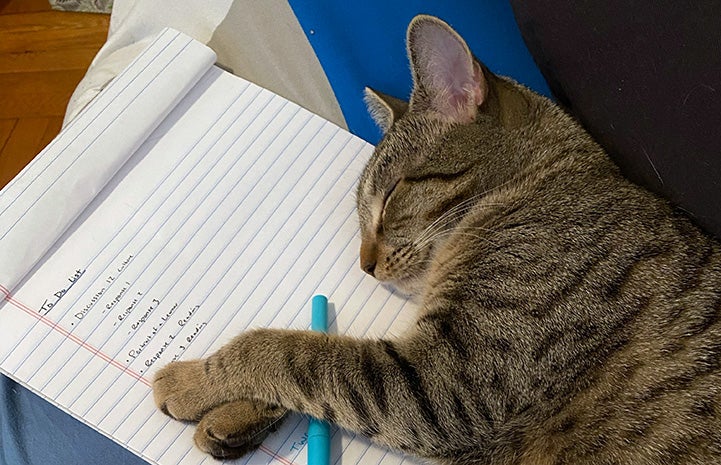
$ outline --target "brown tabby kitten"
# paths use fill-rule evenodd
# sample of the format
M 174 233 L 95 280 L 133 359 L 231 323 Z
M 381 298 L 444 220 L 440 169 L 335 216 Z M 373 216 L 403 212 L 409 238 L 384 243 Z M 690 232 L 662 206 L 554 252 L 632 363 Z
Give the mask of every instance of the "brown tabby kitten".
M 569 117 L 548 100 L 488 70 L 474 58 L 463 40 L 443 21 L 420 15 L 409 25 L 408 46 L 415 86 L 409 104 L 368 90 L 368 106 L 386 133 L 363 173 L 358 188 L 358 209 L 362 234 L 361 265 L 365 271 L 416 296 L 421 306 L 415 326 L 399 339 L 365 340 L 288 330 L 260 330 L 244 333 L 206 360 L 172 363 L 157 374 L 154 384 L 156 405 L 173 418 L 200 421 L 195 438 L 200 448 L 218 457 L 237 456 L 255 448 L 288 409 L 319 417 L 368 436 L 379 443 L 446 464 L 721 464 L 721 248 L 669 204 L 625 180 L 600 147 Z

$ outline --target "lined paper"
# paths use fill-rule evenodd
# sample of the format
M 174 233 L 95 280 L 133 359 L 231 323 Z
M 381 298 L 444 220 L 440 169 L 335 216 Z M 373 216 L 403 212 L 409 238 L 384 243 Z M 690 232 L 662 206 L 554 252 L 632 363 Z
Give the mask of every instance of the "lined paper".
M 12 289 L 83 210 L 179 101 L 215 61 L 214 51 L 176 31 L 167 30 L 94 100 L 73 123 L 0 192 L 0 257 L 4 258 L 0 271 L 0 284 Z
M 150 387 L 154 372 L 172 360 L 208 356 L 241 331 L 253 327 L 308 328 L 313 293 L 327 294 L 335 314 L 331 316 L 331 331 L 358 336 L 378 336 L 401 331 L 411 323 L 414 312 L 406 301 L 394 295 L 363 274 L 357 264 L 358 226 L 354 211 L 354 185 L 373 147 L 289 101 L 209 65 L 14 290 L 12 281 L 0 281 L 0 370 L 153 464 L 198 464 L 215 462 L 192 446 L 193 428 L 167 418 L 154 407 Z M 86 161 L 70 163 L 60 177 L 52 166 L 63 154 L 42 152 L 23 176 L 0 193 L 0 211 L 17 208 L 25 194 L 25 212 L 19 218 L 31 232 L 46 227 L 43 219 L 23 220 L 46 195 L 42 189 L 71 174 Z M 289 419 L 258 451 L 237 463 L 306 464 L 305 435 L 307 420 L 299 415 Z M 372 445 L 366 439 L 347 432 L 334 430 L 332 457 L 336 463 L 398 463 L 411 460 Z M 184 35 L 166 30 L 151 48 L 152 60 L 136 60 L 124 74 L 136 73 L 135 82 L 148 87 L 168 76 L 164 72 L 150 74 L 150 63 L 186 60 L 176 51 L 195 46 Z M 116 142 L 75 142 L 76 151 L 92 148 L 96 158 Z M 114 98 L 147 100 L 132 82 Z M 92 115 L 90 106 L 69 129 L 82 134 L 81 123 Z M 56 203 L 75 195 L 73 190 L 52 191 Z

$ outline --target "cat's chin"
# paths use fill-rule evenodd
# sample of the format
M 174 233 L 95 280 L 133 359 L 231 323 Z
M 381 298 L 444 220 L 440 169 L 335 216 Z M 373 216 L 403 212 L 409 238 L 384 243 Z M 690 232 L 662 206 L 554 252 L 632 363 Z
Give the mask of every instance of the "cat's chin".
M 417 287 L 419 286 L 413 280 L 404 280 L 402 281 L 381 281 L 381 286 L 393 294 L 405 299 L 416 301 L 419 294 Z

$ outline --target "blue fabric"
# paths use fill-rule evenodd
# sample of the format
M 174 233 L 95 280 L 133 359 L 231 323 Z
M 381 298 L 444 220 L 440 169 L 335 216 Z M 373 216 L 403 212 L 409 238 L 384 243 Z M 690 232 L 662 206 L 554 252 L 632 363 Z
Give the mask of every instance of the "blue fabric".
M 505 0 L 427 2 L 418 0 L 395 2 L 372 0 L 349 2 L 333 0 L 290 0 L 290 4 L 297 16 L 327 75 L 351 131 L 372 143 L 378 142 L 380 132 L 367 114 L 363 100 L 363 87 L 368 86 L 400 98 L 407 98 L 412 87 L 405 48 L 405 31 L 412 17 L 420 13 L 433 14 L 449 22 L 466 40 L 476 56 L 497 73 L 507 75 L 545 95 L 551 95 L 522 40 L 509 5 Z M 145 464 L 143 460 L 28 391 L 7 378 L 0 376 L 0 465 L 35 464 L 59 465 L 74 464 Z
M 0 375 L 0 465 L 17 465 L 34 464 L 57 465 L 88 464 L 146 465 L 146 462 L 114 442 L 63 412 L 57 408 L 6 377 Z
M 367 113 L 363 99 L 363 89 L 367 86 L 399 98 L 408 99 L 412 85 L 405 45 L 406 29 L 411 19 L 418 14 L 431 14 L 447 22 L 463 36 L 474 54 L 495 73 L 508 76 L 549 97 L 551 92 L 523 42 L 510 5 L 506 0 L 458 1 L 430 2 L 419 0 L 392 2 L 385 0 L 366 0 L 355 2 L 331 0 L 289 0 L 290 4 L 317 56 L 328 78 L 351 132 L 374 144 L 380 139 L 380 132 Z

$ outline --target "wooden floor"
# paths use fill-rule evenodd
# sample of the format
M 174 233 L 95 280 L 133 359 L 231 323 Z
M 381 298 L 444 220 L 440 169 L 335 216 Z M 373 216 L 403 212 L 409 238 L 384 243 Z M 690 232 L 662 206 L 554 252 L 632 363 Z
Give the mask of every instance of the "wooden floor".
M 106 38 L 109 24 L 109 15 L 52 11 L 47 0 L 0 0 L 0 189 L 4 186 L 59 132 L 66 106 L 75 87 L 84 75 L 87 68 Z

